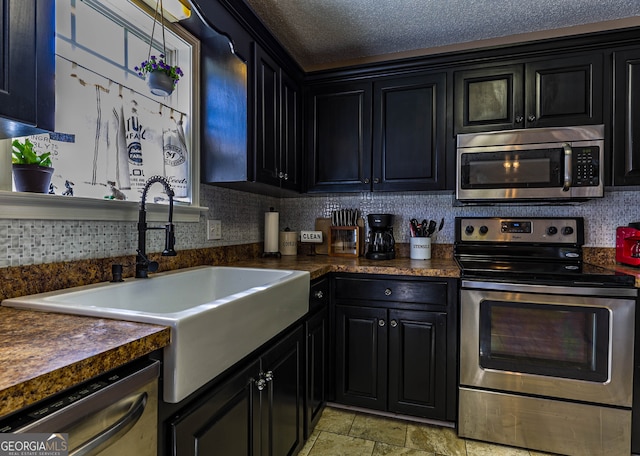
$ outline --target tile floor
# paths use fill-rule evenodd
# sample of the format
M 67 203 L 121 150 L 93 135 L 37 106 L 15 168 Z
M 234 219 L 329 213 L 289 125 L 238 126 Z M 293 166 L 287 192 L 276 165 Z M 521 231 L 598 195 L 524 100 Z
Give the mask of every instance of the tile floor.
M 458 438 L 454 429 L 378 416 L 344 409 L 326 407 L 314 431 L 298 456 L 551 456 L 544 453 L 490 444 Z

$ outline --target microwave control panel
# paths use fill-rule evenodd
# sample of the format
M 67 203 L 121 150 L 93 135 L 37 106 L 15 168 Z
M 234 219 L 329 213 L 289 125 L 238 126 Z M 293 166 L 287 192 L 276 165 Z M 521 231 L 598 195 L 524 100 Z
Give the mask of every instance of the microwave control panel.
M 589 186 L 595 186 L 599 185 L 599 170 L 600 166 L 599 159 L 599 148 L 596 146 L 591 146 L 589 147 L 575 147 L 572 154 L 573 160 L 573 164 L 572 168 L 573 174 L 572 185 L 580 187 Z

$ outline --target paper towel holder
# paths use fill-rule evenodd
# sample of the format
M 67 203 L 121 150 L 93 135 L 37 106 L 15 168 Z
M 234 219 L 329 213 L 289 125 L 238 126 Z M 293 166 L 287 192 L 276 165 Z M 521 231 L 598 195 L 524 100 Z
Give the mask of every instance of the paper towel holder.
M 269 257 L 281 258 L 281 253 L 277 250 L 279 242 L 278 243 L 279 228 L 278 223 L 279 215 L 273 207 L 269 207 L 269 212 L 265 212 L 265 232 L 264 249 L 262 254 L 262 258 Z M 275 235 L 275 242 L 271 241 L 269 243 L 275 245 L 275 250 L 271 251 L 267 251 L 268 247 L 267 245 L 269 236 L 268 234 Z M 272 226 L 271 229 L 275 233 L 268 233 L 269 230 L 268 225 L 268 221 L 271 217 L 275 218 L 275 226 Z

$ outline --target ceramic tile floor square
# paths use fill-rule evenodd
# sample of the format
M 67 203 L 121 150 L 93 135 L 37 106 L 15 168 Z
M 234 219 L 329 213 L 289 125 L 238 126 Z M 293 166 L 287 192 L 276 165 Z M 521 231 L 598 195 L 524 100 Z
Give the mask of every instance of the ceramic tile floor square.
M 468 440 L 458 438 L 454 429 L 384 417 L 332 407 L 326 407 L 314 431 L 298 456 L 552 456 L 544 453 Z

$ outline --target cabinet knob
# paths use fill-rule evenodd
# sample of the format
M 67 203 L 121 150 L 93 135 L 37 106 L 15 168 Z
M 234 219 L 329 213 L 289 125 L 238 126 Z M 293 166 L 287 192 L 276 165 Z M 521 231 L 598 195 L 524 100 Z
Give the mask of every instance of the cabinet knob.
M 324 295 L 322 290 L 318 290 L 314 292 L 314 297 L 317 299 L 322 299 Z
M 531 114 L 531 115 L 528 116 L 528 121 L 530 122 L 534 122 L 536 120 L 536 116 Z
M 266 382 L 269 382 L 273 380 L 273 373 L 272 371 L 268 371 L 264 374 L 264 378 Z
M 522 123 L 524 120 L 524 116 L 520 115 L 519 115 L 515 117 L 515 122 L 518 123 Z
M 368 184 L 370 183 L 370 179 L 369 178 L 365 178 L 363 182 L 365 183 L 363 184 Z
M 286 173 L 284 173 L 284 177 L 283 177 L 285 181 L 288 180 L 288 174 Z
M 376 177 L 375 179 L 374 177 L 374 184 L 378 184 L 380 181 L 380 179 Z
M 398 326 L 398 324 L 396 320 L 391 320 L 390 324 L 392 328 L 393 327 L 394 328 Z
M 386 288 L 384 292 L 385 296 L 390 296 L 392 294 L 392 290 L 390 288 Z
M 378 325 L 381 327 L 384 327 L 385 325 L 385 321 L 381 319 L 378 321 Z
M 260 378 L 260 379 L 256 381 L 256 386 L 259 391 L 263 391 L 264 390 L 266 386 L 266 382 L 264 378 Z

